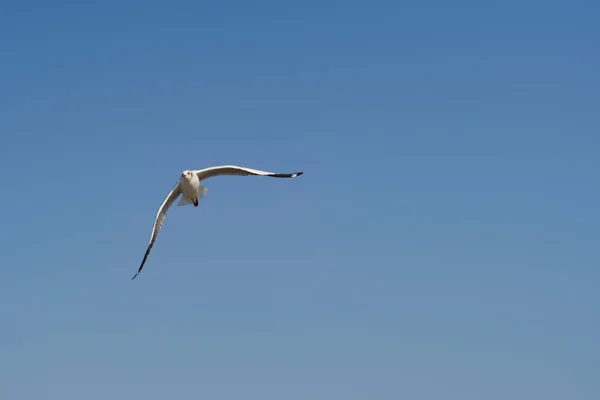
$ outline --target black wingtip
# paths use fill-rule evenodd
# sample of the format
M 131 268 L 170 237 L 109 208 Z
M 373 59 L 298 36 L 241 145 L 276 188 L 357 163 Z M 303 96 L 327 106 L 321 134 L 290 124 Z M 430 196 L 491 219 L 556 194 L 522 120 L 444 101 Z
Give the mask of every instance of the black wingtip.
M 131 279 L 132 280 L 134 280 L 138 275 L 141 271 L 141 268 L 139 268 L 137 272 L 135 274 Z
M 278 173 L 270 175 L 268 176 L 279 178 L 294 178 L 303 174 L 303 172 L 296 172 L 294 173 L 288 174 Z

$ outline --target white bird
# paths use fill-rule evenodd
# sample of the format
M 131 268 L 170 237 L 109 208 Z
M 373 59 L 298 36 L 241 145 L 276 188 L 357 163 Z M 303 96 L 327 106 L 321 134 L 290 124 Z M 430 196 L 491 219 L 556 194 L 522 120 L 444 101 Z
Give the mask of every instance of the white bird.
M 187 170 L 183 171 L 177 183 L 166 197 L 157 212 L 155 219 L 149 244 L 137 273 L 133 276 L 132 281 L 140 273 L 152 248 L 164 221 L 168 210 L 178 197 L 181 196 L 177 206 L 184 206 L 192 203 L 197 208 L 199 199 L 203 197 L 207 193 L 207 188 L 199 184 L 202 180 L 221 175 L 226 175 L 247 176 L 252 175 L 265 176 L 277 178 L 294 178 L 303 174 L 303 172 L 299 172 L 288 174 L 269 172 L 232 165 L 227 165 L 223 166 L 216 166 L 199 170 Z

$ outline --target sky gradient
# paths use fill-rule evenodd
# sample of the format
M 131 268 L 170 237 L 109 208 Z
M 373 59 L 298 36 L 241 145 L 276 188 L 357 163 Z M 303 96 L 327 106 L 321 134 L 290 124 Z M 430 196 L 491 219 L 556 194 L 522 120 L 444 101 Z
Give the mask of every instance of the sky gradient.
M 597 400 L 600 396 L 600 272 L 599 267 L 600 183 L 600 3 L 589 1 L 414 1 L 196 2 L 47 2 L 33 1 L 0 4 L 0 176 L 4 187 L 0 201 L 0 398 L 10 400 L 48 399 L 75 400 L 193 398 L 267 400 L 294 399 Z M 131 281 L 145 251 L 156 210 L 183 170 L 222 164 L 234 164 L 277 172 L 305 171 L 298 179 L 280 180 L 258 177 L 223 177 L 207 180 L 208 193 L 198 207 L 172 207 L 141 275 Z

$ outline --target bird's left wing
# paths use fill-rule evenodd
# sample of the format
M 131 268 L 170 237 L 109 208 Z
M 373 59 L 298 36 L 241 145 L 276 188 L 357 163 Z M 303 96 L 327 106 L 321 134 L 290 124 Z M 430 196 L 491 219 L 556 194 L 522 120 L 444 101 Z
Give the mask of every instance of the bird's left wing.
M 154 223 L 152 232 L 149 244 L 137 273 L 133 276 L 132 281 L 140 273 L 153 246 L 157 236 L 166 217 L 166 214 L 170 206 L 171 206 L 181 193 L 180 183 L 178 182 L 166 197 L 158 210 Z
M 303 174 L 303 172 L 287 173 L 278 173 L 254 169 L 232 165 L 224 165 L 222 166 L 216 166 L 194 171 L 201 181 L 211 177 L 223 175 L 246 176 L 252 175 L 265 176 L 277 178 L 294 178 Z

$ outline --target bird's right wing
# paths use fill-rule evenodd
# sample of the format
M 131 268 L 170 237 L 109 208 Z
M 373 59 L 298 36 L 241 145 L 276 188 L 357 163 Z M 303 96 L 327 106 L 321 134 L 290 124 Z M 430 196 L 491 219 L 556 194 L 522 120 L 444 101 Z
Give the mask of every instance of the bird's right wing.
M 152 232 L 149 244 L 137 273 L 133 276 L 132 281 L 140 273 L 153 246 L 157 236 L 166 217 L 166 214 L 171 205 L 174 203 L 181 193 L 180 183 L 178 182 L 166 197 L 158 210 L 154 223 Z

